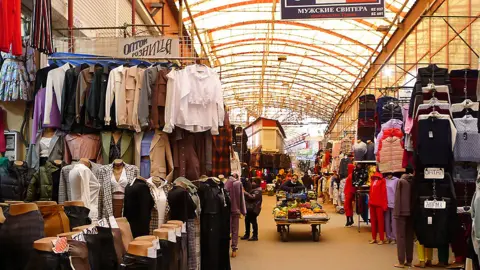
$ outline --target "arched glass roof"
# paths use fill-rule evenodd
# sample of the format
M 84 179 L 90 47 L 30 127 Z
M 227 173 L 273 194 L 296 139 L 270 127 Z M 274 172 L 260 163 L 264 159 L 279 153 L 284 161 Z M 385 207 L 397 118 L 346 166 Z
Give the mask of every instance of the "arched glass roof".
M 332 117 L 335 108 L 342 97 L 352 91 L 365 71 L 364 66 L 373 61 L 415 2 L 415 0 L 385 0 L 385 18 L 357 19 L 284 21 L 280 19 L 280 0 L 185 0 L 183 15 L 184 25 L 194 39 L 197 52 L 207 51 L 211 66 L 216 68 L 220 74 L 224 89 L 225 104 L 231 109 L 230 117 L 234 123 L 245 123 L 247 114 L 252 117 L 262 116 L 276 119 L 282 122 L 295 122 L 299 123 L 326 122 Z M 190 11 L 190 18 L 186 5 Z

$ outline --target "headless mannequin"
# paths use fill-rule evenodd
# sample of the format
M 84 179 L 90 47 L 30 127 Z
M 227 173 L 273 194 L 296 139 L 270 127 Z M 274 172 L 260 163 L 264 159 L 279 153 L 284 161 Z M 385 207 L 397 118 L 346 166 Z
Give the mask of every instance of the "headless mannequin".
M 152 247 L 153 247 L 153 243 L 150 241 L 151 242 L 145 241 L 132 241 L 129 245 L 127 252 L 129 254 L 137 256 L 146 257 L 148 256 L 148 249 Z
M 146 235 L 148 236 L 140 236 L 134 239 L 134 241 L 147 241 L 151 242 L 155 240 L 156 240 L 156 236 L 150 235 Z
M 83 201 L 66 201 L 65 203 L 64 201 L 64 206 L 73 206 L 84 207 L 84 205 Z
M 79 162 L 88 167 L 91 168 L 91 164 L 89 159 L 85 158 L 81 158 L 79 161 Z
M 120 179 L 122 172 L 124 168 L 124 163 L 122 159 L 115 159 L 113 163 L 113 172 L 114 176 L 117 181 L 117 183 Z
M 54 201 L 36 201 L 35 204 L 37 204 L 39 206 L 45 206 L 56 205 L 58 204 Z
M 19 167 L 23 165 L 25 163 L 23 161 L 17 160 L 18 161 L 14 161 L 14 165 Z
M 9 205 L 16 204 L 21 204 L 25 202 L 21 201 L 15 201 L 11 200 L 13 201 L 5 201 L 5 203 Z
M 174 224 L 163 224 L 159 227 L 161 228 L 172 229 L 174 230 L 179 227 L 178 225 Z
M 14 216 L 28 213 L 29 212 L 38 210 L 38 206 L 36 204 L 32 203 L 15 203 L 17 204 L 12 204 L 10 205 L 9 214 Z
M 154 230 L 154 235 L 160 239 L 163 240 L 168 240 L 168 235 L 169 229 L 163 228 L 159 229 Z
M 56 131 L 56 129 L 49 127 L 47 128 L 45 128 L 42 133 L 42 137 L 48 138 L 52 138 L 54 135 Z
M 67 233 L 63 233 L 56 235 L 59 237 L 66 237 L 68 241 L 69 240 L 72 240 L 72 236 L 76 234 L 78 234 L 78 232 L 65 232 Z
M 3 224 L 5 220 L 5 216 L 4 216 L 2 208 L 0 208 L 0 224 Z
M 57 237 L 47 237 L 35 241 L 33 245 L 34 249 L 38 250 L 39 251 L 49 252 L 53 252 L 52 247 L 53 249 L 53 245 L 52 241 L 57 239 L 55 238 Z
M 115 191 L 116 187 L 112 189 L 113 193 L 113 208 L 114 216 L 117 217 L 121 217 L 122 215 L 123 204 L 124 194 L 124 188 L 122 193 L 122 191 Z M 119 159 L 115 159 L 113 163 L 113 175 L 117 183 L 119 183 L 122 174 L 124 169 L 124 164 L 123 160 Z
M 172 224 L 176 225 L 180 227 L 183 226 L 183 222 L 179 220 L 171 220 L 166 223 L 168 224 Z
M 89 225 L 85 225 L 73 228 L 72 231 L 79 232 L 83 231 L 85 229 L 90 228 L 93 224 Z

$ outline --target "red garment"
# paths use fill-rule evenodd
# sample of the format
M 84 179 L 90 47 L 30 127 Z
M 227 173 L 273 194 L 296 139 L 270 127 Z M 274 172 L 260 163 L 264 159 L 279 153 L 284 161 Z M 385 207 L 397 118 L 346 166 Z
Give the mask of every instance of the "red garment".
M 388 206 L 387 193 L 386 184 L 386 180 L 384 179 L 382 174 L 378 172 L 377 172 L 371 177 L 372 181 L 372 184 L 370 189 L 369 198 L 369 205 L 371 206 L 375 206 L 379 207 L 385 211 L 387 210 Z
M 344 205 L 345 215 L 348 217 L 353 217 L 353 209 L 354 193 L 349 193 L 345 195 L 345 201 Z
M 346 180 L 344 192 L 345 196 L 345 204 L 344 202 L 345 215 L 348 217 L 353 217 L 353 203 L 355 196 L 356 189 L 353 185 L 352 181 L 353 177 L 353 173 L 355 166 L 354 164 L 348 164 L 348 176 Z
M 372 239 L 376 241 L 377 233 L 378 232 L 380 240 L 380 241 L 384 241 L 384 213 L 385 211 L 381 207 L 370 205 L 370 216 L 372 235 Z
M 353 185 L 353 172 L 355 168 L 355 165 L 353 164 L 348 164 L 348 176 L 346 179 L 346 181 L 344 191 L 345 196 L 348 196 L 346 195 L 354 193 L 356 192 L 356 188 Z
M 0 51 L 10 53 L 17 56 L 21 56 L 23 52 L 22 46 L 21 27 L 21 0 L 0 0 Z
M 6 120 L 6 111 L 4 111 L 1 107 L 0 109 L 0 152 L 2 152 L 2 153 L 6 151 L 6 142 L 4 134 L 4 124 Z

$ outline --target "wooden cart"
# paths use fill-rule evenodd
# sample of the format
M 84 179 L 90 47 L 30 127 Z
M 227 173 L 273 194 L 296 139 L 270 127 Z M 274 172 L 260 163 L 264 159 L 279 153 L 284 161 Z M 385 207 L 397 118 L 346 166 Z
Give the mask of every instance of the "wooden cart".
M 281 237 L 282 242 L 288 242 L 288 235 L 290 231 L 290 225 L 295 224 L 311 225 L 312 233 L 312 239 L 314 242 L 318 242 L 321 234 L 321 225 L 327 224 L 329 219 L 330 218 L 320 220 L 310 219 L 289 219 L 275 218 L 275 220 L 277 227 L 277 232 L 279 232 Z

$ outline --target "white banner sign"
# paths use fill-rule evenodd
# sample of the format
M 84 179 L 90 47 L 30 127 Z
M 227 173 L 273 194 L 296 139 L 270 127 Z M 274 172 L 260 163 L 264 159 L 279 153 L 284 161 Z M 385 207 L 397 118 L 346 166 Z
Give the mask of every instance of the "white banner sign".
M 179 42 L 178 38 L 166 37 L 138 37 L 132 38 L 119 39 L 118 46 L 118 58 L 146 58 L 150 57 L 155 58 L 174 58 L 179 56 Z
M 444 173 L 444 169 L 442 168 L 425 168 L 424 173 L 424 178 L 427 179 L 443 179 L 445 178 Z
M 445 201 L 441 201 L 433 200 L 431 201 L 428 200 L 424 201 L 424 208 L 427 209 L 446 209 L 446 203 Z

